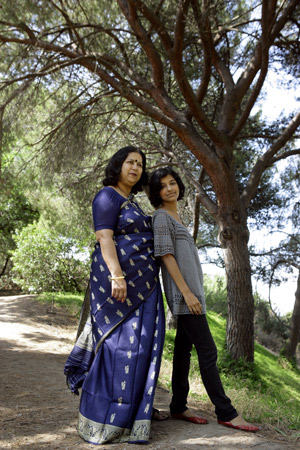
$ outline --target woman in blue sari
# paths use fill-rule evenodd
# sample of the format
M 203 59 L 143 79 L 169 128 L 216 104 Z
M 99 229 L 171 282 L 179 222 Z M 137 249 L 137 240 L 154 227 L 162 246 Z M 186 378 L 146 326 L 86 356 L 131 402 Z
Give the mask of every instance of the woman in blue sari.
M 153 236 L 150 217 L 144 214 L 140 207 L 132 198 L 132 194 L 141 191 L 147 180 L 145 155 L 136 147 L 123 147 L 111 158 L 105 172 L 104 186 L 95 197 L 93 203 L 93 214 L 97 243 L 92 259 L 89 293 L 86 297 L 82 310 L 76 343 L 65 365 L 65 372 L 71 392 L 78 393 L 78 388 L 82 387 L 79 411 L 78 432 L 83 439 L 94 444 L 113 442 L 147 443 L 149 439 L 151 420 L 158 411 L 153 409 L 154 394 L 159 372 L 164 338 L 164 310 L 158 275 L 158 269 L 153 253 Z

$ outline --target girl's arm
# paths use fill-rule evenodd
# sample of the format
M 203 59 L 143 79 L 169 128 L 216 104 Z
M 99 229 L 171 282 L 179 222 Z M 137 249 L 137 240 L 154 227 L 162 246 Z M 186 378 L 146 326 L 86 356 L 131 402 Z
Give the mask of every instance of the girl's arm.
M 104 229 L 96 231 L 96 238 L 100 245 L 103 258 L 105 262 L 112 277 L 123 277 L 122 269 L 119 262 L 118 258 L 115 244 L 113 238 L 113 230 L 107 229 Z M 127 296 L 127 286 L 126 282 L 124 278 L 111 281 L 112 286 L 111 295 L 118 300 L 124 302 Z
M 196 296 L 191 292 L 182 275 L 175 258 L 172 254 L 167 254 L 160 257 L 173 280 L 182 294 L 187 305 L 189 309 L 192 314 L 201 315 L 202 306 Z

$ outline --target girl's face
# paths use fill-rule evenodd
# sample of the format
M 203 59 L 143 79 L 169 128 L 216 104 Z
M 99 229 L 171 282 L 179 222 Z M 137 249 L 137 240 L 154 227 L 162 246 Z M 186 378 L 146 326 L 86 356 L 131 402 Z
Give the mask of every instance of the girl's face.
M 130 152 L 127 156 L 122 165 L 121 171 L 119 177 L 119 182 L 129 187 L 133 187 L 140 179 L 142 175 L 143 171 L 143 161 L 142 156 L 138 153 L 134 152 Z
M 167 204 L 176 202 L 179 196 L 180 192 L 180 191 L 179 187 L 176 181 L 172 175 L 168 175 L 160 179 L 161 188 L 160 192 L 160 196 L 163 204 Z

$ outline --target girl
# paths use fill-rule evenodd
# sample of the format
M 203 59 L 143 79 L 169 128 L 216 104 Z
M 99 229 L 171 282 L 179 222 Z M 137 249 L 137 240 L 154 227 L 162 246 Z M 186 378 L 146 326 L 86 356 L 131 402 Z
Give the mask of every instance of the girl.
M 190 353 L 193 345 L 195 345 L 198 357 L 200 371 L 203 383 L 210 398 L 215 407 L 215 412 L 219 423 L 225 426 L 245 431 L 257 432 L 259 428 L 248 423 L 240 416 L 232 405 L 230 400 L 225 394 L 217 368 L 217 350 L 206 319 L 206 310 L 203 286 L 203 277 L 197 249 L 194 244 L 193 238 L 182 223 L 177 210 L 177 202 L 184 197 L 184 186 L 178 174 L 169 167 L 157 169 L 151 176 L 149 186 L 149 195 L 151 203 L 157 210 L 153 213 L 152 222 L 154 237 L 154 252 L 156 257 L 160 257 L 165 294 L 172 313 L 178 317 L 173 360 L 172 389 L 173 394 L 170 411 L 173 418 L 200 424 L 208 423 L 206 419 L 192 415 L 186 406 L 189 389 L 188 377 L 190 364 Z

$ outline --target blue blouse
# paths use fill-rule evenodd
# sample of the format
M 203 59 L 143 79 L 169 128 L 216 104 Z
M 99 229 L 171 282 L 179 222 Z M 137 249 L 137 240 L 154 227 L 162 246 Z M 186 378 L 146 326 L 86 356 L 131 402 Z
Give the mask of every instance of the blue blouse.
M 114 230 L 116 226 L 118 220 L 119 212 L 121 205 L 127 200 L 122 196 L 114 189 L 110 187 L 106 187 L 98 192 L 93 201 L 93 213 L 94 227 L 95 231 L 103 229 L 107 229 Z

